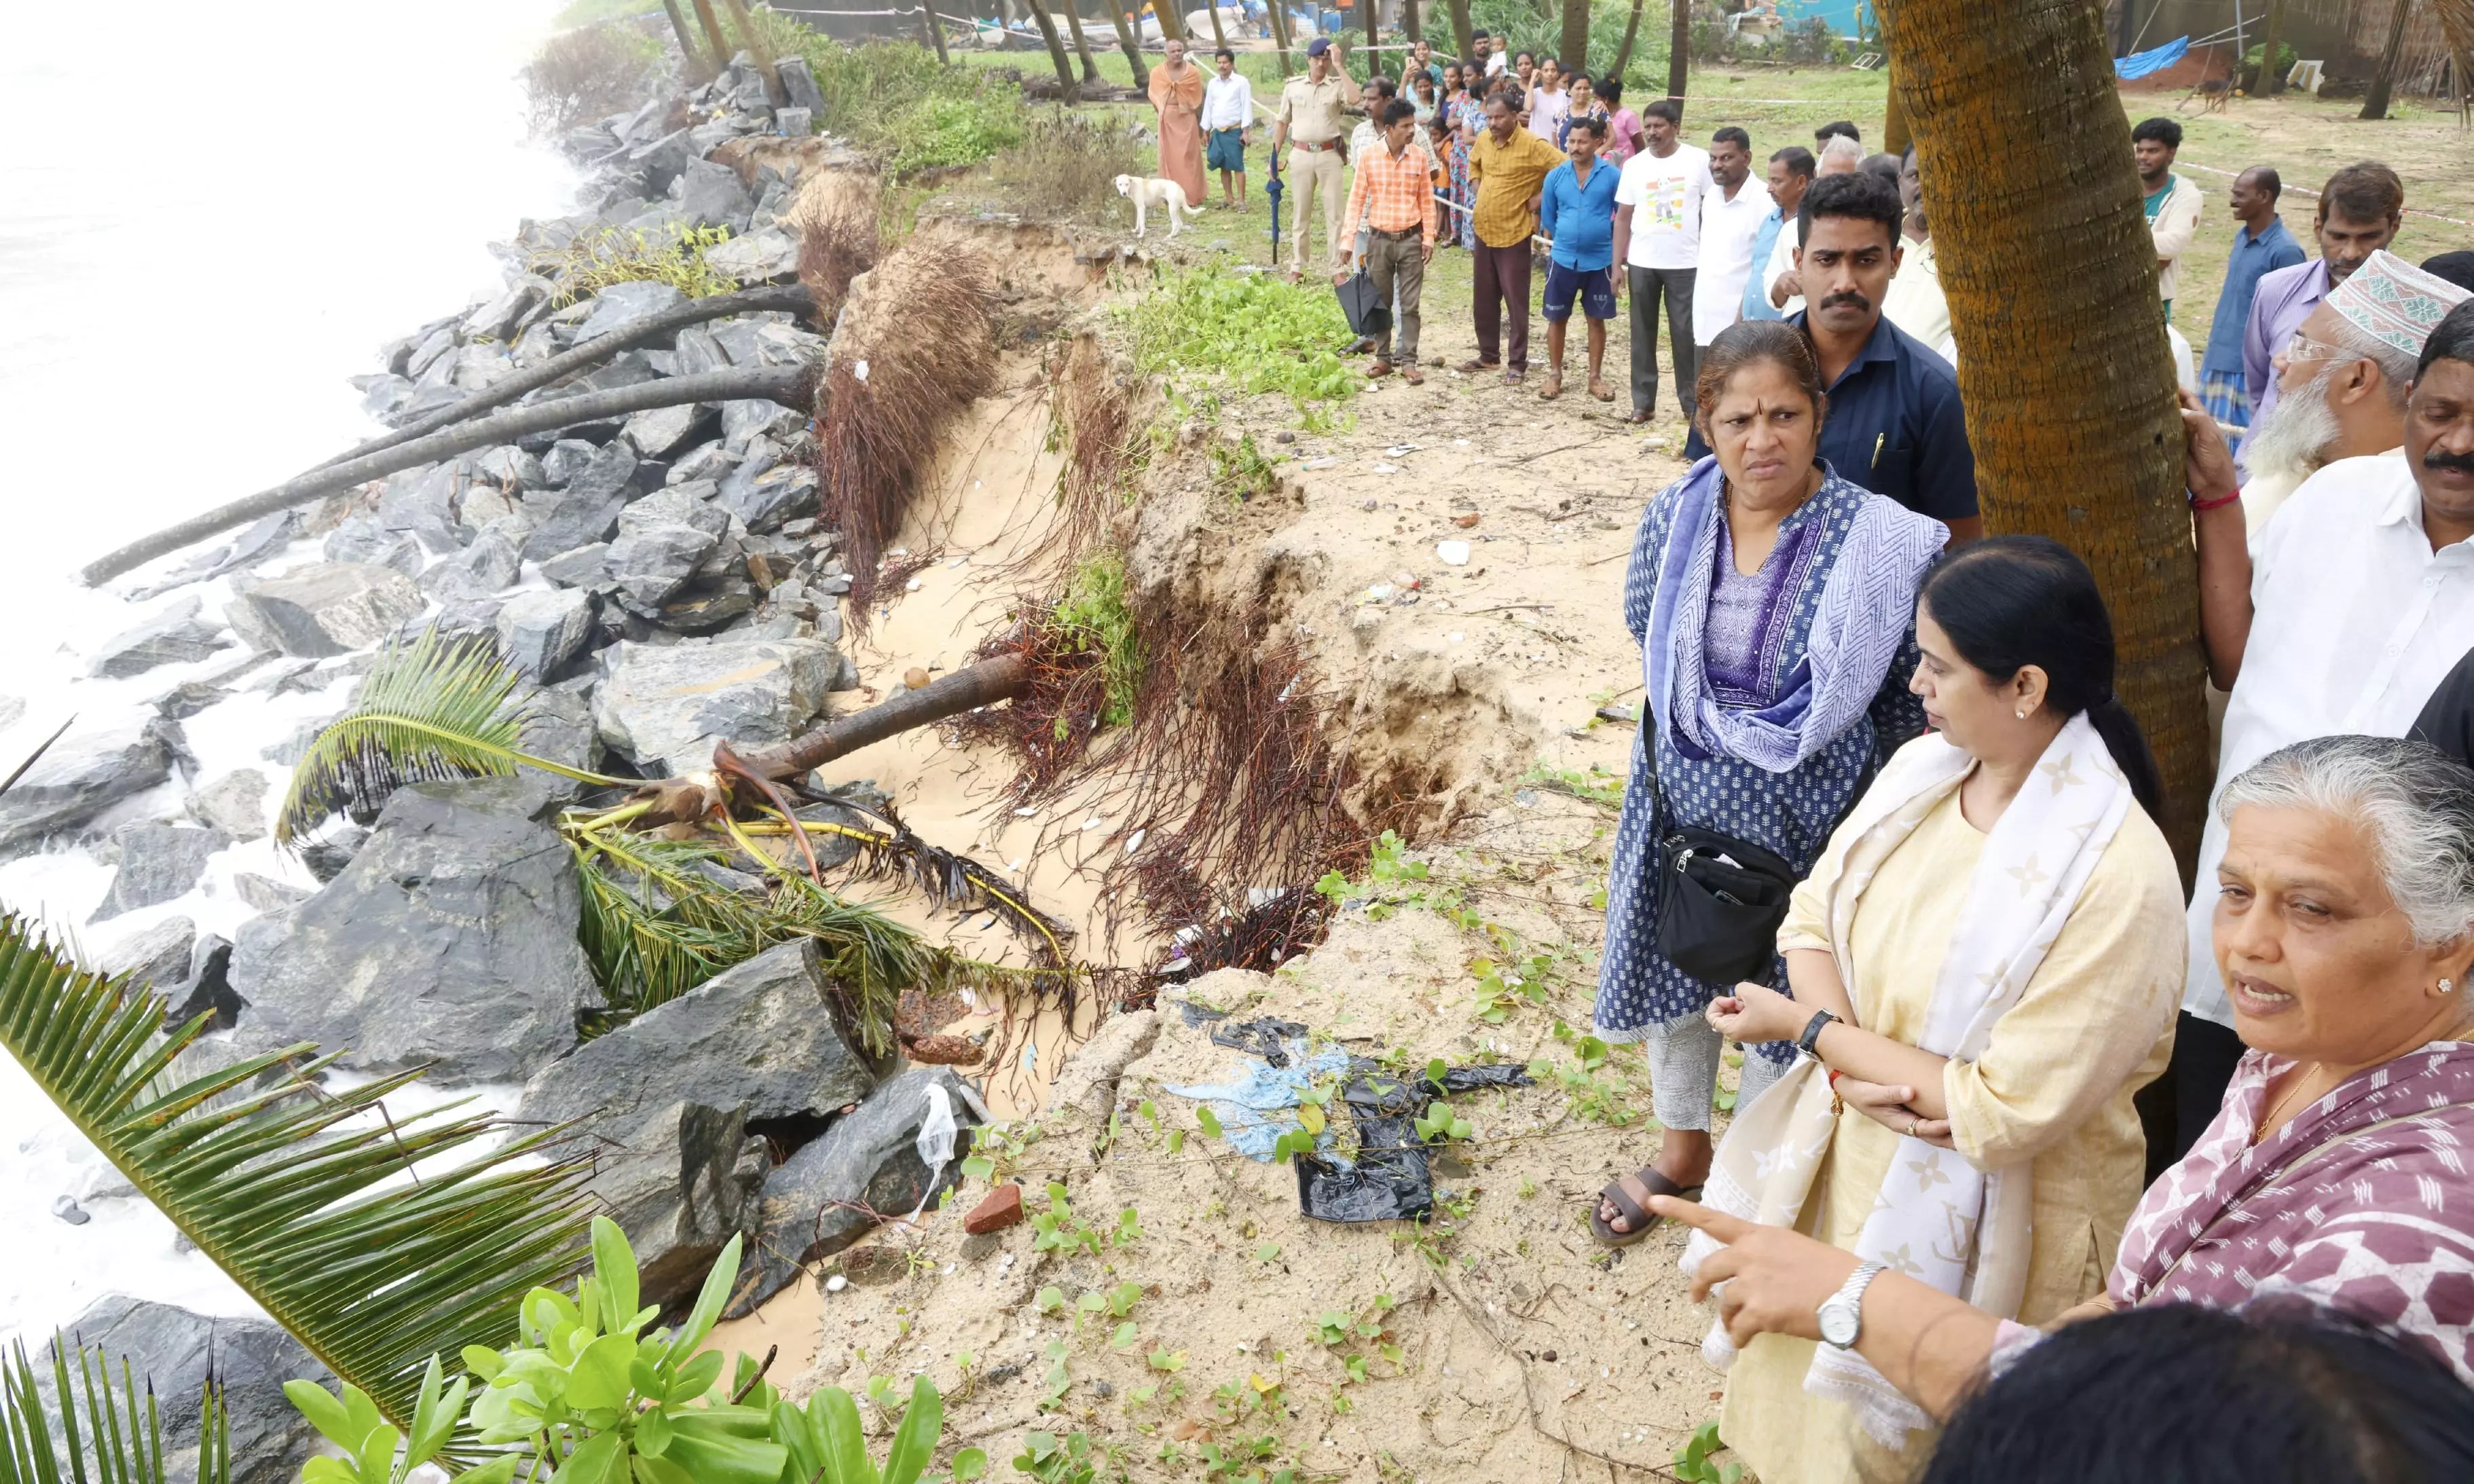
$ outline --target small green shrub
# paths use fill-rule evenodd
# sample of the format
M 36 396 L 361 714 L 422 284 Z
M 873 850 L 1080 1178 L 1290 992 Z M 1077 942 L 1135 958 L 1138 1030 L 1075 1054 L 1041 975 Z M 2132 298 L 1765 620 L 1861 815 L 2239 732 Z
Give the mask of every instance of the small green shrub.
M 1023 136 L 1020 98 L 999 84 L 967 96 L 931 95 L 898 110 L 887 125 L 888 143 L 894 152 L 888 169 L 901 177 L 925 170 L 976 163 L 1020 142 Z
M 1174 372 L 1225 379 L 1243 394 L 1286 393 L 1302 413 L 1317 401 L 1335 401 L 1353 396 L 1362 384 L 1337 353 L 1351 339 L 1346 321 L 1328 286 L 1315 280 L 1296 285 L 1271 274 L 1238 274 L 1208 266 L 1162 272 L 1150 292 L 1120 312 L 1134 335 L 1137 366 L 1148 373 Z
M 1116 119 L 1087 117 L 1059 107 L 1044 107 L 1026 114 L 1019 141 L 996 159 L 989 176 L 997 193 L 1013 209 L 1039 216 L 1088 221 L 1099 221 L 1120 201 L 1113 184 L 1118 176 L 1146 174 L 1145 150 L 1135 134 Z
M 594 296 L 615 283 L 643 280 L 665 281 L 691 299 L 734 292 L 740 284 L 706 262 L 705 251 L 730 237 L 726 228 L 711 227 L 665 234 L 611 228 L 589 237 L 580 237 L 559 253 L 537 255 L 531 271 L 558 281 L 560 290 L 553 306 L 561 307 Z
M 1053 612 L 1056 628 L 1074 651 L 1100 653 L 1104 678 L 1104 698 L 1099 718 L 1104 725 L 1121 726 L 1130 723 L 1145 669 L 1140 638 L 1128 601 L 1123 556 L 1111 548 L 1090 559 L 1074 573 L 1066 598 Z

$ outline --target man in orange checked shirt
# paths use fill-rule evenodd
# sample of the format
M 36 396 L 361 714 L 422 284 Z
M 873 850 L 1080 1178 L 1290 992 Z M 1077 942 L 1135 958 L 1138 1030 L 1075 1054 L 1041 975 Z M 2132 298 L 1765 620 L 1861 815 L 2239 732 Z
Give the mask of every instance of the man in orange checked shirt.
M 1393 302 L 1396 290 L 1398 308 L 1398 364 L 1404 380 L 1413 385 L 1423 384 L 1418 355 L 1423 272 L 1433 254 L 1436 229 L 1430 155 L 1413 144 L 1417 110 L 1409 100 L 1395 97 L 1383 106 L 1378 119 L 1382 127 L 1381 147 L 1358 158 L 1344 222 L 1366 222 L 1370 230 L 1365 266 L 1382 302 Z M 1395 365 L 1390 327 L 1376 336 L 1370 377 L 1388 376 Z M 1354 249 L 1344 251 L 1343 267 L 1346 267 Z

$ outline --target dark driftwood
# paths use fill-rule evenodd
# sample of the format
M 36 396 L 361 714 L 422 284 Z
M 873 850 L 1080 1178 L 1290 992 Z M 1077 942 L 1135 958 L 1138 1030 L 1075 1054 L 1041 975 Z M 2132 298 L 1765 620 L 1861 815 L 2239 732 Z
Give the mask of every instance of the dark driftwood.
M 813 307 L 805 287 L 794 284 L 764 287 L 691 300 L 586 342 L 535 366 L 511 375 L 449 405 L 432 411 L 385 435 L 364 443 L 315 467 L 322 470 L 393 448 L 512 402 L 522 396 L 633 347 L 701 323 L 737 314 L 774 311 L 809 312 Z
M 491 416 L 376 452 L 313 471 L 277 487 L 217 508 L 119 548 L 84 568 L 78 575 L 86 586 L 98 585 L 169 552 L 271 514 L 400 472 L 541 432 L 655 408 L 695 402 L 764 399 L 803 410 L 813 405 L 813 367 L 801 365 L 777 368 L 740 369 L 660 379 L 612 390 L 560 398 Z
M 906 692 L 861 712 L 842 717 L 778 746 L 750 752 L 740 759 L 749 770 L 774 780 L 797 777 L 831 760 L 887 738 L 990 703 L 1011 698 L 1029 688 L 1032 672 L 1029 661 L 1020 655 L 1007 655 L 976 663 L 938 678 L 926 687 Z

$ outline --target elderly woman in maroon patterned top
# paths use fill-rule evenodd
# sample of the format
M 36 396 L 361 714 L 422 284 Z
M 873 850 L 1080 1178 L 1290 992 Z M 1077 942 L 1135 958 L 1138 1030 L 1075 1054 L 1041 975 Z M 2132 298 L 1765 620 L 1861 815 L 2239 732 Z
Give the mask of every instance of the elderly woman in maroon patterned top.
M 2230 828 L 2213 943 L 2247 1047 L 2217 1118 L 2188 1156 L 2147 1190 L 2126 1231 L 2104 1296 L 2060 1317 L 2054 1326 L 2134 1304 L 2186 1302 L 2231 1309 L 2257 1293 L 2296 1292 L 2420 1339 L 2474 1383 L 2474 772 L 2423 742 L 2352 736 L 2310 740 L 2272 753 L 2228 786 L 2219 806 Z M 1738 1345 L 1762 1332 L 1843 1338 L 1919 1405 L 1943 1416 L 1983 1371 L 2042 1337 L 1892 1271 L 1864 1272 L 1852 1253 L 1662 1196 L 1656 1210 L 1729 1243 L 1699 1270 L 1695 1296 L 1717 1289 L 1721 1315 Z

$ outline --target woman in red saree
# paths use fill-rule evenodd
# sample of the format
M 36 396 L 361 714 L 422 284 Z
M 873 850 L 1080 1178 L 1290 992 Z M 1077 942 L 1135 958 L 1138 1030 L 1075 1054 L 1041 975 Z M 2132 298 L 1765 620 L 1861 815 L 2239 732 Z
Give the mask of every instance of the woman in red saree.
M 2294 1295 L 2407 1335 L 2474 1383 L 2474 772 L 2422 742 L 2334 736 L 2294 744 L 2266 758 L 2228 786 L 2219 805 L 2230 831 L 2212 938 L 2247 1052 L 2215 1120 L 2187 1157 L 2149 1187 L 2126 1229 L 2105 1295 L 2061 1316 L 2050 1328 L 2131 1306 L 2182 1303 L 2231 1309 L 2262 1297 Z M 1997 1372 L 2045 1335 L 1986 1314 L 1894 1271 L 1863 1272 L 1852 1254 L 1790 1231 L 1661 1198 L 1655 1209 L 1729 1244 L 1700 1267 L 1696 1297 L 1719 1286 L 1720 1315 L 1739 1344 L 1764 1331 L 1822 1338 L 1856 1349 L 1920 1407 L 1943 1417 L 1989 1367 Z M 1840 1081 L 1846 1100 L 1908 1127 L 1904 1090 Z
M 1189 206 L 1200 211 L 1205 198 L 1202 133 L 1199 124 L 1205 85 L 1202 69 L 1188 62 L 1183 41 L 1172 38 L 1163 43 L 1167 60 L 1151 70 L 1148 96 L 1159 115 L 1159 175 L 1182 186 Z

